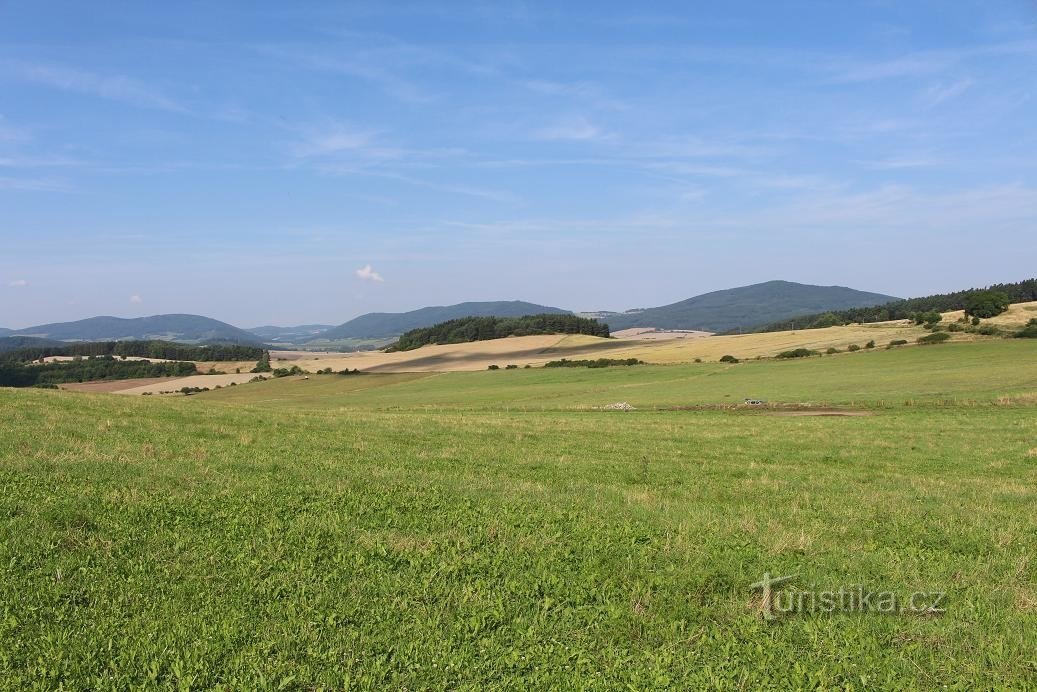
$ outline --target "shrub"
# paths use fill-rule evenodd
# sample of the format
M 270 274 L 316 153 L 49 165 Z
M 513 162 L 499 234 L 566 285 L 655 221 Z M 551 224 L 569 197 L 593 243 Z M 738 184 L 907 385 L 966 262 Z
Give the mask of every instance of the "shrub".
M 876 346 L 874 340 L 869 340 L 865 345 L 866 350 L 867 349 L 872 349 Z
M 852 344 L 847 347 L 847 351 L 854 352 L 859 351 L 861 347 L 856 344 Z
M 700 358 L 695 358 L 694 361 L 696 363 L 701 363 L 702 361 L 702 359 Z
M 964 331 L 964 327 L 959 323 L 955 322 L 957 323 L 948 324 L 947 329 L 948 332 L 959 332 Z
M 721 357 L 719 362 L 724 363 L 737 363 L 740 361 L 732 355 L 727 354 Z
M 518 369 L 518 365 L 514 364 L 508 364 L 505 369 L 510 370 L 514 369 Z
M 980 323 L 980 318 L 978 317 L 973 317 L 971 321 L 972 326 L 978 326 Z
M 1029 321 L 1025 327 L 1014 335 L 1017 338 L 1037 338 L 1037 317 Z
M 945 332 L 934 332 L 934 333 L 917 338 L 917 343 L 922 344 L 932 344 L 941 343 L 951 338 L 949 333 Z
M 982 335 L 996 335 L 998 331 L 997 327 L 993 325 L 984 325 L 976 329 L 976 333 Z
M 495 364 L 492 364 L 488 366 L 488 370 L 499 370 L 499 366 Z
M 562 367 L 577 367 L 600 368 L 615 366 L 629 366 L 646 364 L 645 362 L 635 358 L 621 359 L 613 359 L 601 358 L 594 360 L 569 360 L 564 358 L 560 360 L 547 362 L 544 366 L 549 368 Z
M 840 350 L 834 347 L 830 347 L 824 352 L 829 355 L 840 353 Z
M 795 348 L 797 349 L 782 352 L 777 355 L 777 358 L 785 359 L 807 357 L 819 354 L 818 351 L 805 348 Z
M 905 345 L 909 342 L 905 339 L 897 339 L 889 342 L 889 346 L 893 347 L 903 345 Z

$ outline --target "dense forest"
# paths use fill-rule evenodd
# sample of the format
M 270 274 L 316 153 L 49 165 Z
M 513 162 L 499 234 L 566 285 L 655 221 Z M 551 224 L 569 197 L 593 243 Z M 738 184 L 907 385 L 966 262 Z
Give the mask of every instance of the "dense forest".
M 397 342 L 388 347 L 386 351 L 403 351 L 415 349 L 425 345 L 462 343 L 507 337 L 546 334 L 584 334 L 602 337 L 609 337 L 609 327 L 592 319 L 584 318 L 569 314 L 538 314 L 519 317 L 468 317 L 450 320 L 430 327 L 411 330 L 402 335 Z
M 996 284 L 984 289 L 974 288 L 956 292 L 894 301 L 871 307 L 861 307 L 802 316 L 770 323 L 752 330 L 756 332 L 783 331 L 793 327 L 803 329 L 821 328 L 856 323 L 865 323 L 914 318 L 918 314 L 932 311 L 943 312 L 966 309 L 971 299 L 986 291 L 1001 293 L 1007 296 L 1010 303 L 1037 301 L 1037 279 L 1032 278 L 1015 283 Z
M 14 387 L 53 386 L 61 383 L 175 376 L 184 376 L 196 374 L 195 364 L 187 362 L 168 362 L 154 363 L 138 360 L 120 360 L 109 355 L 67 361 L 37 364 L 20 362 L 5 357 L 0 363 L 0 386 Z
M 236 344 L 208 345 L 200 346 L 153 340 L 141 341 L 122 341 L 62 343 L 30 346 L 9 351 L 3 354 L 4 360 L 32 361 L 49 356 L 116 356 L 139 357 L 181 361 L 234 361 L 257 360 L 263 356 L 265 349 L 260 347 Z

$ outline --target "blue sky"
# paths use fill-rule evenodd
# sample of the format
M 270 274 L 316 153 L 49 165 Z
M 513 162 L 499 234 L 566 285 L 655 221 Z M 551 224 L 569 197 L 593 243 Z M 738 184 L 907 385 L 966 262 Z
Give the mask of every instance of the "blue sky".
M 242 326 L 344 321 L 358 314 L 472 300 L 521 299 L 574 309 L 619 309 L 668 303 L 706 291 L 779 278 L 910 296 L 1032 276 L 1037 260 L 1037 8 L 1033 1 L 629 3 L 243 3 L 7 2 L 0 9 L 0 326 L 12 327 L 105 314 L 128 316 L 175 312 L 203 313 Z

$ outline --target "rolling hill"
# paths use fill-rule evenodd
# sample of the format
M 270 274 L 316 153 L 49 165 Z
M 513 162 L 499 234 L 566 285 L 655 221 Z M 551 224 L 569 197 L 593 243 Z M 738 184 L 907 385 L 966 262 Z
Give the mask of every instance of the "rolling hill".
M 101 316 L 70 322 L 45 324 L 11 332 L 8 336 L 27 336 L 62 341 L 145 340 L 151 339 L 190 343 L 225 343 L 258 344 L 262 342 L 256 335 L 220 321 L 203 316 L 183 314 L 169 314 L 137 318 L 124 318 Z
M 711 292 L 668 305 L 623 313 L 602 315 L 601 320 L 607 322 L 612 331 L 635 327 L 649 327 L 661 329 L 681 329 L 723 332 L 741 328 L 752 328 L 761 324 L 820 312 L 876 305 L 898 299 L 892 296 L 860 291 L 842 286 L 817 286 L 777 280 L 753 285 Z
M 448 306 L 427 307 L 405 313 L 368 313 L 328 330 L 312 340 L 330 340 L 356 338 L 389 338 L 398 336 L 410 330 L 426 327 L 450 320 L 465 317 L 493 316 L 498 317 L 517 317 L 536 314 L 569 314 L 567 310 L 519 301 L 494 301 L 492 302 L 469 302 Z
M 8 335 L 11 334 L 13 330 L 6 328 L 0 328 L 0 337 L 3 337 Z

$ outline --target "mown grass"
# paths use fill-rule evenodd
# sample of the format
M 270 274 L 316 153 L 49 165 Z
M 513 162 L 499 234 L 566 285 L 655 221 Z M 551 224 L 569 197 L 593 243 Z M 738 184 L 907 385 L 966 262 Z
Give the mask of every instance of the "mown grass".
M 893 405 L 940 402 L 979 403 L 1037 395 L 1037 344 L 1022 340 L 991 341 L 856 352 L 791 361 L 749 361 L 734 365 L 709 364 L 621 367 L 597 369 L 527 369 L 461 373 L 342 376 L 312 376 L 309 380 L 287 379 L 230 388 L 205 394 L 199 400 L 307 408 L 388 409 L 494 409 L 527 410 L 591 409 L 624 400 L 641 409 L 741 403 L 745 398 L 762 399 L 774 404 Z
M 0 390 L 4 424 L 0 454 L 0 683 L 9 688 L 121 688 L 137 686 L 312 689 L 322 687 L 762 687 L 927 688 L 1037 685 L 1037 572 L 1032 557 L 1037 544 L 1037 426 L 1034 407 L 909 408 L 856 418 L 787 418 L 726 412 L 340 412 L 206 405 L 203 398 L 158 400 L 53 392 Z M 795 616 L 768 625 L 759 618 L 748 586 L 765 572 L 799 575 L 799 587 L 948 591 L 947 613 L 941 617 L 865 615 Z

